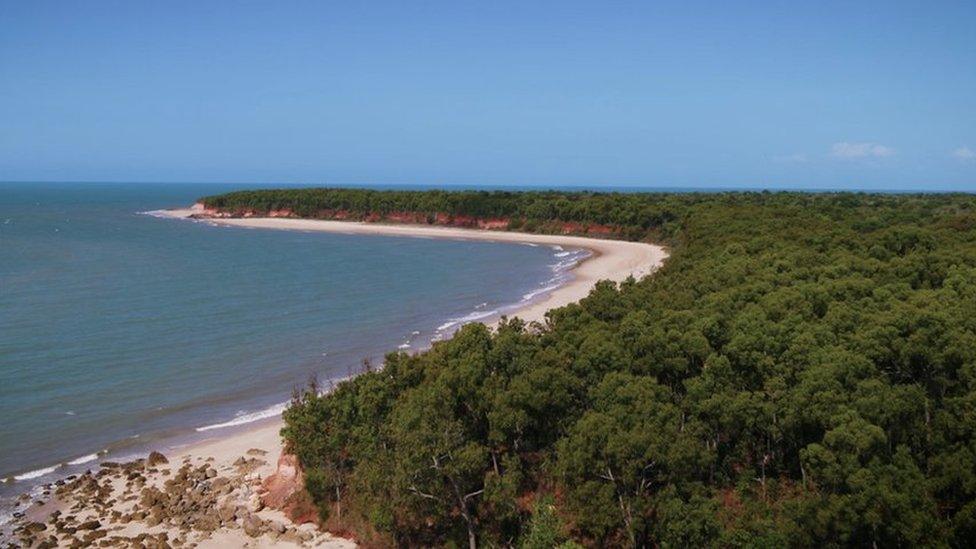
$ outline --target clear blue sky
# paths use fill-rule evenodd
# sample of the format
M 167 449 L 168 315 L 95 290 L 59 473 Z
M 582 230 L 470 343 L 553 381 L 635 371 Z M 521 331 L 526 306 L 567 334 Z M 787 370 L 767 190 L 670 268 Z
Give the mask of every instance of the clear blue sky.
M 976 2 L 528 2 L 174 2 L 61 2 L 0 0 L 0 180 L 301 182 L 350 183 L 708 186 L 897 189 L 976 189 Z

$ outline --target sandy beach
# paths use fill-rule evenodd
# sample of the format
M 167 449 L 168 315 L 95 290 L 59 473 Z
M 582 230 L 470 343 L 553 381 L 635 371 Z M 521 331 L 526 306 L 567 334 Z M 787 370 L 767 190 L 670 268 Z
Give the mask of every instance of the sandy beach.
M 639 279 L 657 269 L 667 256 L 667 251 L 661 246 L 647 243 L 568 236 L 443 227 L 285 218 L 252 218 L 206 218 L 207 222 L 226 226 L 261 229 L 316 231 L 346 234 L 378 235 L 421 238 L 437 238 L 520 243 L 588 249 L 592 255 L 573 269 L 574 278 L 539 300 L 510 314 L 527 321 L 543 321 L 546 311 L 578 301 L 587 295 L 598 280 L 620 282 L 631 276 Z M 173 218 L 188 218 L 203 213 L 200 208 L 160 211 Z
M 354 547 L 354 542 L 316 531 L 312 525 L 296 526 L 284 512 L 262 502 L 275 495 L 267 480 L 277 472 L 288 476 L 289 468 L 276 466 L 281 453 L 280 418 L 273 418 L 245 426 L 212 431 L 213 437 L 182 448 L 164 451 L 169 463 L 152 466 L 136 464 L 134 471 L 106 470 L 92 474 L 86 482 L 95 484 L 103 505 L 76 504 L 84 486 L 51 486 L 52 497 L 42 505 L 36 505 L 17 521 L 22 527 L 32 523 L 31 541 L 36 545 L 56 538 L 58 545 L 70 543 L 60 537 L 67 530 L 71 539 L 87 543 L 79 530 L 71 530 L 84 522 L 100 521 L 98 537 L 131 540 L 141 535 L 145 544 L 165 538 L 167 544 L 206 547 L 259 547 L 285 545 L 333 547 Z M 656 270 L 668 255 L 664 248 L 652 244 L 567 236 L 438 227 L 281 218 L 207 218 L 206 222 L 232 227 L 429 238 L 480 240 L 588 249 L 592 254 L 573 269 L 574 279 L 508 315 L 542 323 L 547 310 L 578 301 L 587 295 L 598 280 L 622 281 L 632 276 L 638 279 Z M 225 480 L 220 484 L 235 487 L 231 492 L 211 494 L 208 505 L 222 509 L 188 514 L 182 510 L 195 502 L 178 506 L 181 514 L 171 515 L 167 508 L 160 511 L 138 494 L 148 486 L 164 489 L 168 479 L 185 477 L 189 491 L 195 474 L 207 480 L 208 473 Z M 166 217 L 185 218 L 201 213 L 199 208 L 161 211 Z M 153 515 L 162 513 L 167 520 L 147 522 Z M 70 513 L 73 522 L 65 523 L 64 519 Z

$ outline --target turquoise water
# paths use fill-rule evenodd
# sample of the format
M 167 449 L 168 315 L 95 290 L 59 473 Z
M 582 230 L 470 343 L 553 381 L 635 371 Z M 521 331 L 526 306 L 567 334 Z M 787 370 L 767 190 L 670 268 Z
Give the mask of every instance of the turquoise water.
M 559 279 L 574 256 L 548 247 L 498 243 L 257 230 L 217 227 L 204 223 L 158 218 L 142 212 L 191 204 L 196 197 L 232 189 L 214 185 L 0 184 L 0 418 L 0 478 L 20 477 L 2 488 L 7 494 L 101 460 L 179 436 L 244 423 L 273 413 L 313 373 L 321 380 L 341 378 L 358 371 L 363 359 L 379 360 L 383 353 L 397 348 L 416 349 L 456 328 L 459 319 L 477 318 L 501 311 Z

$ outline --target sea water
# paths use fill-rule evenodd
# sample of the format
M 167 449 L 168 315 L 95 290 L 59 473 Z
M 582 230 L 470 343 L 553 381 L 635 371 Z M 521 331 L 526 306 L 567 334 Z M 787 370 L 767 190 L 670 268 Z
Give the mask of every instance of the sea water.
M 293 390 L 314 375 L 321 381 L 340 379 L 360 371 L 364 359 L 378 364 L 386 352 L 416 350 L 448 335 L 467 321 L 491 319 L 557 286 L 585 252 L 546 246 L 470 241 L 234 228 L 154 216 L 153 210 L 187 206 L 200 196 L 233 190 L 230 186 L 186 184 L 74 184 L 2 183 L 0 189 L 0 463 L 1 494 L 10 495 L 103 460 L 196 432 L 214 433 L 279 413 Z

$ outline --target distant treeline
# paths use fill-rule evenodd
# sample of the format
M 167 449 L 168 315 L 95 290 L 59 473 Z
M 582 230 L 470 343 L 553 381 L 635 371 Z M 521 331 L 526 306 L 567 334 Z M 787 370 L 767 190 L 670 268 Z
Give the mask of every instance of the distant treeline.
M 305 468 L 308 490 L 326 525 L 373 545 L 432 546 L 602 547 L 971 546 L 976 538 L 976 198 L 966 195 L 803 194 L 799 193 L 652 194 L 414 192 L 296 190 L 236 193 L 206 200 L 221 208 L 290 209 L 301 215 L 339 208 L 360 212 L 404 210 L 598 223 L 626 227 L 628 238 L 664 237 L 671 245 L 672 255 L 658 274 L 619 285 L 601 283 L 584 301 L 553 311 L 544 326 L 511 321 L 494 333 L 477 323 L 418 355 L 390 353 L 383 368 L 340 384 L 332 394 L 317 397 L 316 386 L 298 395 L 285 414 L 284 437 Z
M 696 195 L 574 192 L 442 191 L 383 191 L 360 189 L 322 189 L 245 190 L 200 199 L 208 207 L 235 214 L 250 212 L 259 214 L 285 210 L 301 218 L 328 218 L 365 219 L 375 214 L 382 218 L 399 213 L 421 213 L 420 221 L 434 223 L 438 214 L 487 220 L 504 219 L 510 221 L 508 229 L 537 232 L 575 232 L 585 232 L 585 226 L 590 224 L 615 228 L 614 234 L 620 238 L 634 240 L 672 236 L 673 223 L 690 206 L 702 199 L 702 195 Z M 734 195 L 722 195 L 734 200 Z M 573 224 L 568 229 L 564 224 Z

